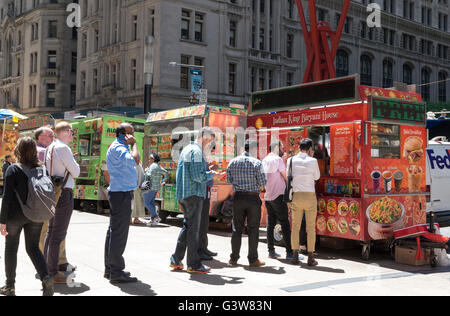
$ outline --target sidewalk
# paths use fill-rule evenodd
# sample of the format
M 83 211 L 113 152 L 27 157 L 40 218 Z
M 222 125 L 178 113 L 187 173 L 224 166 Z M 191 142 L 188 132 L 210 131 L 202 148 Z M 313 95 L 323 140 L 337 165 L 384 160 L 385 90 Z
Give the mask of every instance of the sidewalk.
M 267 266 L 260 268 L 249 268 L 246 258 L 247 252 L 247 237 L 243 238 L 241 256 L 238 267 L 229 267 L 227 263 L 229 259 L 231 233 L 227 231 L 212 231 L 209 236 L 210 249 L 219 252 L 217 259 L 208 263 L 212 268 L 212 273 L 207 275 L 191 275 L 184 272 L 171 272 L 169 266 L 169 258 L 174 250 L 182 219 L 169 219 L 169 225 L 161 225 L 157 227 L 131 227 L 128 245 L 125 255 L 127 270 L 139 279 L 140 283 L 115 286 L 110 284 L 103 276 L 103 262 L 104 244 L 109 217 L 85 213 L 75 211 L 69 231 L 67 241 L 68 257 L 71 263 L 78 266 L 76 281 L 81 283 L 67 286 L 56 286 L 56 295 L 117 296 L 121 295 L 206 296 L 260 296 L 335 295 L 449 295 L 450 281 L 450 268 L 431 269 L 429 266 L 413 267 L 396 264 L 389 256 L 381 253 L 375 253 L 371 262 L 363 262 L 360 257 L 360 250 L 337 251 L 320 249 L 318 261 L 320 265 L 314 268 L 307 268 L 305 259 L 300 267 L 291 265 L 285 260 L 273 260 L 267 258 L 267 244 L 261 241 L 259 248 L 260 259 L 266 261 Z M 23 237 L 19 251 L 16 289 L 17 295 L 40 295 L 40 282 L 34 279 L 35 272 L 25 252 Z M 0 283 L 4 283 L 4 238 L 0 240 Z M 284 256 L 285 250 L 278 247 L 277 251 Z M 263 231 L 260 238 L 265 241 L 265 235 Z

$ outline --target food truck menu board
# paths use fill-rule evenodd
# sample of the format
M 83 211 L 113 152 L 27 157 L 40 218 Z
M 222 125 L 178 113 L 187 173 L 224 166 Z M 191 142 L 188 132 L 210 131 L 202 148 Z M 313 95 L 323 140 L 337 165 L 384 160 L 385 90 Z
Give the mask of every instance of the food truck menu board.
M 364 213 L 366 217 L 369 237 L 374 240 L 392 238 L 394 230 L 426 223 L 426 179 L 425 175 L 426 165 L 426 159 L 425 155 L 427 142 L 427 132 L 424 126 L 418 125 L 422 117 L 414 106 L 410 108 L 408 103 L 404 106 L 400 105 L 403 114 L 393 114 L 389 111 L 385 112 L 386 117 L 379 117 L 384 122 L 388 121 L 394 116 L 396 121 L 402 117 L 406 118 L 410 123 L 393 124 L 373 122 L 369 124 L 368 132 L 369 138 L 367 146 L 363 175 L 365 197 L 364 202 Z M 398 105 L 404 101 L 397 101 Z M 411 117 L 408 113 L 415 113 Z M 410 112 L 407 109 L 414 110 Z
M 351 124 L 339 125 L 334 125 L 330 127 L 331 137 L 330 136 L 331 146 L 331 166 L 330 164 L 331 172 L 331 176 L 351 177 L 354 176 L 354 126 L 352 122 Z
M 362 213 L 362 206 L 361 199 L 326 197 L 322 197 L 318 199 L 318 215 L 316 223 L 316 229 L 318 234 L 333 237 L 337 237 L 356 240 L 363 240 L 365 235 L 364 228 L 364 216 Z

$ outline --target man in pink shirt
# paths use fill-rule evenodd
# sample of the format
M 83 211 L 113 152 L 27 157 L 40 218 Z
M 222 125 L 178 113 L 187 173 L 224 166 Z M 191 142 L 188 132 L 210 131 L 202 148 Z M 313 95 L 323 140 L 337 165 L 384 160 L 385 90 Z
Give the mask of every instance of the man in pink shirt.
M 268 243 L 269 257 L 273 259 L 278 258 L 282 256 L 275 252 L 274 241 L 274 229 L 278 219 L 282 227 L 283 237 L 286 249 L 286 259 L 290 260 L 293 259 L 293 251 L 291 245 L 291 235 L 289 217 L 289 211 L 287 205 L 283 200 L 284 193 L 286 186 L 286 166 L 283 160 L 283 157 L 287 156 L 284 152 L 282 143 L 278 141 L 272 143 L 269 148 L 270 153 L 262 162 L 267 179 L 266 193 L 264 198 L 268 216 L 267 239 Z

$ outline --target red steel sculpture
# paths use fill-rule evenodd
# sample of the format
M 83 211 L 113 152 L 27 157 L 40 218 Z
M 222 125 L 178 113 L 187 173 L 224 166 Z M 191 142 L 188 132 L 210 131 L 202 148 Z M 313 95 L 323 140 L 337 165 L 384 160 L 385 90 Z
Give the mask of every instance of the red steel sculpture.
M 323 21 L 316 21 L 317 13 L 315 0 L 308 0 L 310 23 L 310 28 L 309 32 L 302 4 L 302 0 L 296 0 L 298 10 L 306 47 L 308 62 L 303 81 L 305 83 L 318 81 L 336 78 L 336 74 L 335 59 L 346 20 L 350 5 L 350 0 L 345 0 L 336 33 L 332 31 L 328 23 Z

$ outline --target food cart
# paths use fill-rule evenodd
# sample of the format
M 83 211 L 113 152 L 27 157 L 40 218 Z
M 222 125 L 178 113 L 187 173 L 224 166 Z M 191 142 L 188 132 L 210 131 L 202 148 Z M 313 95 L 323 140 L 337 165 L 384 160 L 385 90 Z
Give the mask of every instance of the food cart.
M 15 128 L 13 124 L 5 123 L 0 130 L 0 161 L 2 165 L 7 155 L 10 155 L 14 157 L 14 150 L 16 146 L 17 142 L 19 138 L 19 131 Z M 0 170 L 0 184 L 1 188 L 0 191 L 3 192 L 3 177 L 2 170 Z
M 322 178 L 315 184 L 318 200 L 318 212 L 316 230 L 318 235 L 348 239 L 360 241 L 363 246 L 362 257 L 367 260 L 370 254 L 372 241 L 392 239 L 394 230 L 402 228 L 426 223 L 426 198 L 425 155 L 427 143 L 426 118 L 426 109 L 419 94 L 363 86 L 359 86 L 359 75 L 255 93 L 252 97 L 252 103 L 247 125 L 258 130 L 259 143 L 270 144 L 271 139 L 280 139 L 291 157 L 299 152 L 299 140 L 308 137 L 314 141 L 315 156 L 318 160 Z
M 161 158 L 160 165 L 169 172 L 169 179 L 159 193 L 156 199 L 160 216 L 164 221 L 169 215 L 176 216 L 181 213 L 176 196 L 176 175 L 178 154 L 191 140 L 195 140 L 198 131 L 206 125 L 216 130 L 216 149 L 206 158 L 211 162 L 215 162 L 219 167 L 219 175 L 214 176 L 214 186 L 211 190 L 211 217 L 217 217 L 220 205 L 229 197 L 233 187 L 226 184 L 226 169 L 230 161 L 239 153 L 239 148 L 236 133 L 245 133 L 247 111 L 238 108 L 201 105 L 154 113 L 150 114 L 145 127 L 144 148 L 144 157 L 148 157 L 152 153 L 157 153 Z M 145 163 L 143 167 L 149 167 Z
M 142 157 L 142 146 L 144 134 L 144 126 L 145 120 L 118 116 L 104 115 L 99 117 L 87 118 L 70 122 L 74 131 L 73 142 L 69 145 L 74 153 L 75 159 L 80 164 L 80 176 L 75 180 L 74 195 L 75 201 L 80 208 L 86 210 L 93 210 L 99 213 L 103 213 L 106 207 L 105 203 L 108 199 L 107 194 L 107 188 L 109 185 L 109 176 L 106 165 L 106 156 L 108 148 L 116 138 L 116 128 L 121 124 L 125 122 L 131 123 L 134 128 L 138 147 Z

